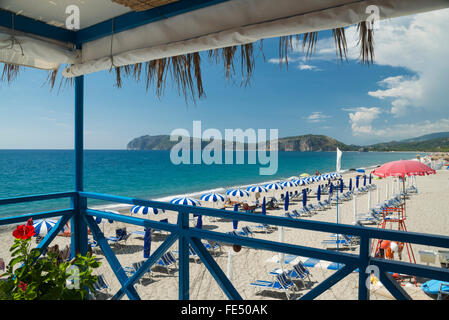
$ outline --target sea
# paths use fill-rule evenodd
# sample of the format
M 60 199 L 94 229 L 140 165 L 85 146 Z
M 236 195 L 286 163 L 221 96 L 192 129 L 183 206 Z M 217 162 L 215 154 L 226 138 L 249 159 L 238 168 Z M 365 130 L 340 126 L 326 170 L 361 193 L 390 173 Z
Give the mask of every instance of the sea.
M 196 197 L 209 192 L 223 193 L 230 188 L 237 187 L 245 188 L 250 185 L 282 180 L 305 173 L 314 174 L 317 170 L 322 174 L 336 171 L 336 152 L 278 152 L 278 171 L 272 175 L 260 175 L 260 168 L 268 165 L 246 163 L 242 164 L 173 164 L 170 158 L 170 151 L 89 150 L 84 152 L 84 190 L 86 191 L 153 200 L 168 201 L 177 196 L 183 195 Z M 0 199 L 18 196 L 70 191 L 74 191 L 74 150 L 0 150 Z M 341 160 L 341 170 L 346 171 L 353 169 L 373 167 L 390 161 L 415 158 L 416 153 L 410 152 L 343 152 Z M 68 199 L 59 199 L 0 206 L 0 217 L 68 208 L 70 204 Z M 117 210 L 125 206 L 96 200 L 88 200 L 89 207 L 108 210 Z M 244 160 L 248 160 L 247 153 Z

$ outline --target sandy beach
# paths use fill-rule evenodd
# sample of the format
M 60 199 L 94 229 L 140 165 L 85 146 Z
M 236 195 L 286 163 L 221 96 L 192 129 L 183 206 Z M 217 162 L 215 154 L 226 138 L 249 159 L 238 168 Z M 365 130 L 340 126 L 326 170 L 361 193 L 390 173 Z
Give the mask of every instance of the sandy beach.
M 406 224 L 409 231 L 445 235 L 449 235 L 449 220 L 447 195 L 449 191 L 449 170 L 438 170 L 436 175 L 416 177 L 418 193 L 412 194 L 407 202 L 407 219 Z M 249 284 L 257 279 L 264 280 L 274 280 L 268 272 L 280 267 L 277 253 L 244 247 L 238 252 L 233 252 L 230 246 L 223 245 L 221 254 L 214 257 L 224 272 L 228 270 L 228 254 L 232 251 L 232 282 L 240 294 L 245 299 L 288 299 L 284 293 L 268 290 L 257 290 Z M 178 299 L 178 270 L 174 269 L 173 274 L 168 274 L 164 268 L 153 266 L 151 279 L 147 274 L 136 286 L 137 291 L 142 299 L 160 300 L 171 299 Z M 228 299 L 202 263 L 190 260 L 190 298 L 194 300 Z M 132 263 L 143 260 L 143 237 L 132 233 L 125 244 L 111 246 L 123 267 L 130 267 Z M 318 299 L 342 300 L 357 299 L 358 289 L 358 273 L 353 273 L 322 294 Z M 284 242 L 323 249 L 322 241 L 330 238 L 330 234 L 290 228 L 284 230 Z M 103 299 L 111 297 L 120 286 L 99 247 L 92 250 L 103 264 L 96 272 L 105 276 L 110 288 L 97 298 Z M 301 287 L 292 298 L 297 298 L 306 293 L 334 272 L 320 267 L 309 268 L 311 275 L 311 282 L 305 287 Z M 202 228 L 219 232 L 232 231 L 232 220 L 214 219 L 205 216 Z M 2 244 L 0 248 L 0 256 L 9 262 L 9 249 L 13 242 L 11 232 L 14 227 L 10 226 L 1 230 L 0 237 Z M 350 224 L 354 223 L 353 199 L 342 203 L 339 207 L 339 223 Z M 304 218 L 318 221 L 337 222 L 336 205 L 330 209 L 319 212 L 311 217 Z M 385 200 L 387 183 L 391 192 L 391 178 L 378 180 L 372 180 L 379 190 L 380 203 Z M 405 286 L 405 290 L 415 299 L 429 299 L 418 286 Z M 381 286 L 372 290 L 370 299 L 392 299 L 391 295 Z M 357 197 L 358 213 L 368 212 L 368 194 L 362 194 Z M 114 222 L 100 225 L 106 236 L 112 236 L 117 228 L 126 224 Z M 256 238 L 279 241 L 279 230 L 271 233 L 258 232 L 253 228 Z M 151 252 L 154 252 L 166 237 L 166 233 L 153 233 Z M 416 262 L 421 263 L 418 250 L 434 250 L 438 248 L 413 245 Z M 53 241 L 61 247 L 69 244 L 70 239 L 59 236 Z M 266 211 L 268 215 L 284 216 L 284 208 Z M 169 223 L 176 223 L 177 213 L 167 212 Z M 289 210 L 302 207 L 301 201 L 291 201 Z M 141 227 L 126 225 L 127 232 L 143 231 Z M 344 180 L 347 185 L 350 177 L 355 177 L 355 171 L 344 174 Z M 371 208 L 376 204 L 376 189 L 371 194 Z M 240 222 L 238 227 L 254 226 L 254 223 Z M 120 213 L 130 215 L 129 208 L 125 208 Z M 177 242 L 170 249 L 177 252 Z M 406 252 L 401 259 L 408 260 Z M 292 264 L 286 264 L 286 269 L 292 268 Z M 310 199 L 311 203 L 316 203 L 316 199 Z M 438 256 L 435 265 L 439 266 Z M 259 207 L 255 212 L 261 212 Z M 359 252 L 357 247 L 353 252 Z M 192 221 L 191 226 L 196 222 Z M 286 260 L 290 260 L 287 255 Z

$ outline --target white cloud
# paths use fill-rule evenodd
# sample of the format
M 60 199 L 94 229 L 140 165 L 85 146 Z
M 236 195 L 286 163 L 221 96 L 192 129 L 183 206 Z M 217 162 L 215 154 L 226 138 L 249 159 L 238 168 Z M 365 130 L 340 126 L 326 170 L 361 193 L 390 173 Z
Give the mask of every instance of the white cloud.
M 317 66 L 301 63 L 300 63 L 297 68 L 304 71 L 304 70 L 307 71 L 320 71 L 322 70 L 317 67 Z
M 327 119 L 331 117 L 327 115 L 326 115 L 321 112 L 313 112 L 313 113 L 306 117 L 304 118 L 310 123 L 317 123 L 325 121 L 325 119 Z
M 372 122 L 379 117 L 382 112 L 381 108 L 373 107 L 369 108 L 365 107 L 361 107 L 357 108 L 345 108 L 342 110 L 349 112 L 350 123 L 353 135 L 372 134 L 374 131 L 372 126 Z

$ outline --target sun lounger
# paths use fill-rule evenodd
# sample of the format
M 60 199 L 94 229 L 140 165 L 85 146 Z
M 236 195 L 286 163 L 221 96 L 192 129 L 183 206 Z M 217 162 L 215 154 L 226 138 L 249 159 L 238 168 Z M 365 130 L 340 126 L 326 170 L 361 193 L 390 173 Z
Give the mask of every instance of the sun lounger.
M 171 270 L 170 267 L 175 266 L 173 267 L 177 268 L 177 261 L 172 252 L 171 251 L 167 251 L 166 253 L 162 255 L 160 259 L 155 263 L 155 265 L 160 266 L 166 268 L 168 274 L 171 274 Z
M 101 274 L 97 276 L 97 282 L 93 284 L 94 292 L 91 292 L 89 295 L 91 299 L 95 300 L 98 294 L 102 292 L 104 289 L 107 293 L 109 289 L 109 286 L 103 274 Z
M 338 235 L 340 236 L 336 239 L 327 239 L 322 241 L 322 243 L 326 248 L 338 246 L 341 246 L 342 248 L 353 249 L 358 245 L 358 241 L 354 241 L 351 239 L 343 235 Z
M 307 279 L 310 285 L 311 281 L 310 276 L 311 276 L 310 272 L 304 264 L 300 261 L 298 263 L 294 265 L 292 269 L 285 271 L 287 277 L 291 279 L 292 280 L 299 280 L 304 287 L 306 287 L 305 280 Z M 279 273 L 285 272 L 280 268 L 276 268 L 270 272 L 270 274 L 274 275 L 281 274 Z
M 286 272 L 276 275 L 276 281 L 255 280 L 255 282 L 249 284 L 252 286 L 256 288 L 257 289 L 263 289 L 274 290 L 282 292 L 286 294 L 288 300 L 290 300 L 291 294 L 296 292 L 296 286 L 287 276 L 285 273 Z
M 137 262 L 133 263 L 131 267 L 124 267 L 125 272 L 129 274 L 129 276 L 131 276 L 135 274 L 140 267 L 144 264 L 145 260 L 144 260 Z M 143 275 L 149 275 L 151 279 L 152 276 L 152 274 L 151 270 L 149 270 Z M 139 284 L 140 283 L 143 277 L 142 276 L 139 280 Z
M 222 247 L 218 242 L 206 240 L 206 242 L 203 242 L 204 247 L 213 253 L 214 255 L 218 255 L 218 253 L 222 253 Z

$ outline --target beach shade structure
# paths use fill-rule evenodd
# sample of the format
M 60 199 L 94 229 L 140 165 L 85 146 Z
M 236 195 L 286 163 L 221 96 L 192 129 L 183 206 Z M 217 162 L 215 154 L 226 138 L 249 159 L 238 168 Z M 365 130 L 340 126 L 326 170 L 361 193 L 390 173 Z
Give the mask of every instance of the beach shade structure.
M 340 184 L 339 185 L 340 189 L 340 193 L 343 193 L 344 184 L 343 179 L 340 178 Z
M 134 214 L 143 215 L 153 214 L 154 215 L 161 215 L 165 214 L 165 210 L 161 209 L 143 206 L 133 206 L 130 211 Z
M 250 194 L 247 191 L 239 189 L 229 189 L 231 190 L 227 190 L 226 193 L 227 197 L 231 199 L 231 198 L 235 198 L 239 201 L 240 201 L 249 197 Z
M 365 176 L 364 174 L 363 181 L 363 186 L 366 186 L 367 178 L 366 174 Z
M 372 175 L 370 172 L 369 179 L 369 183 L 371 186 L 372 182 Z
M 330 183 L 329 190 L 329 197 L 333 194 L 333 190 L 334 186 L 333 183 Z
M 356 177 L 355 188 L 358 189 L 359 187 L 359 181 L 360 177 L 358 174 Z
M 435 174 L 436 172 L 435 170 L 422 163 L 418 161 L 408 160 L 400 160 L 398 161 L 393 161 L 382 165 L 371 172 L 373 174 L 379 177 L 384 178 L 390 176 L 398 177 L 403 178 L 406 176 L 415 176 L 417 175 L 422 176 L 426 175 Z
M 225 201 L 225 196 L 222 195 L 218 193 L 206 193 L 208 194 L 203 194 L 200 198 L 201 201 L 212 204 L 214 208 L 217 205 L 223 204 Z
M 200 204 L 198 200 L 192 198 L 186 197 L 178 197 L 171 200 L 170 203 L 174 204 L 183 205 L 196 206 L 200 206 Z
M 285 189 L 289 191 L 291 191 L 298 186 L 297 185 L 294 181 L 283 181 L 285 182 L 281 182 L 280 185 Z
M 305 178 L 310 176 L 311 175 L 307 173 L 303 173 L 298 176 Z
M 321 187 L 319 184 L 317 191 L 317 201 L 320 201 L 321 199 Z
M 233 223 L 233 229 L 236 230 L 238 229 L 238 220 L 235 220 L 234 218 Z M 238 204 L 235 204 L 233 210 L 234 212 L 238 212 Z
M 365 173 L 365 170 L 363 169 L 356 169 L 357 172 L 361 173 Z
M 262 207 L 262 213 L 260 214 L 265 215 L 266 215 L 266 197 L 263 198 Z
M 299 186 L 303 186 L 307 184 L 307 182 L 303 179 L 297 179 L 299 180 L 294 180 L 295 183 Z
M 251 186 L 247 188 L 247 191 L 250 193 L 255 193 L 260 192 L 258 193 L 263 193 L 267 192 L 267 189 L 265 187 L 261 186 Z
M 307 193 L 306 189 L 304 189 L 302 190 L 303 196 L 302 200 L 303 206 L 304 207 L 306 207 L 307 203 Z
M 151 228 L 147 227 L 149 228 L 145 228 L 144 239 L 144 247 L 143 254 L 144 258 L 148 258 L 150 257 L 151 247 Z
M 352 178 L 350 178 L 349 182 L 349 186 L 348 187 L 349 191 L 352 191 Z
M 276 198 L 276 196 L 275 196 L 277 192 L 281 192 L 283 189 L 283 188 L 280 184 L 276 183 L 269 183 L 264 186 L 267 190 L 270 194 L 271 193 L 274 198 Z
M 296 176 L 292 176 L 290 177 L 286 180 L 294 181 L 299 179 L 300 178 Z
M 43 220 L 35 220 L 37 221 L 33 222 L 33 226 L 35 229 L 35 235 L 38 236 L 43 236 L 47 235 L 50 230 L 54 227 L 57 222 L 53 220 L 41 219 Z
M 96 217 L 95 220 L 95 221 L 97 224 L 104 223 L 106 222 L 100 217 Z M 114 223 L 114 221 L 110 219 L 107 219 L 107 220 L 110 224 Z

